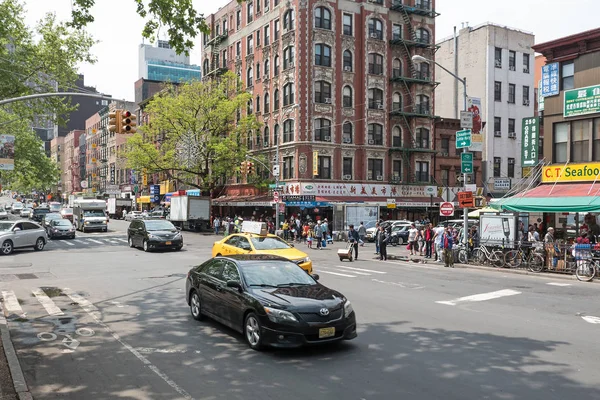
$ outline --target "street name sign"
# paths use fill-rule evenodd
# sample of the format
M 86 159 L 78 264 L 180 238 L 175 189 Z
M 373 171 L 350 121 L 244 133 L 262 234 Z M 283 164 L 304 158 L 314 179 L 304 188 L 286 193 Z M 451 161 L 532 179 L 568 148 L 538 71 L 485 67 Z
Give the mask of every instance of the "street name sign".
M 458 149 L 463 148 L 467 148 L 471 146 L 472 138 L 471 130 L 469 129 L 464 129 L 466 130 L 457 131 L 456 134 L 456 148 Z
M 461 174 L 468 174 L 473 173 L 473 153 L 467 152 L 463 152 L 465 153 L 461 153 Z

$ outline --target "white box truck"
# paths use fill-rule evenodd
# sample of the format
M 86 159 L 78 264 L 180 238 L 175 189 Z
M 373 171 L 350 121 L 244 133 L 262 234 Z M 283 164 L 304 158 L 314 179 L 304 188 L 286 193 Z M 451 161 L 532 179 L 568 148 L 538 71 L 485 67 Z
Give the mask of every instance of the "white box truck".
M 206 230 L 210 230 L 211 200 L 209 197 L 203 197 L 182 195 L 184 196 L 171 196 L 170 213 L 168 219 L 175 225 L 185 230 L 197 231 Z
M 107 205 L 105 200 L 86 199 L 82 200 L 75 200 L 73 207 L 73 222 L 77 230 L 84 232 L 97 230 L 107 232 L 108 228 L 108 218 L 106 214 Z

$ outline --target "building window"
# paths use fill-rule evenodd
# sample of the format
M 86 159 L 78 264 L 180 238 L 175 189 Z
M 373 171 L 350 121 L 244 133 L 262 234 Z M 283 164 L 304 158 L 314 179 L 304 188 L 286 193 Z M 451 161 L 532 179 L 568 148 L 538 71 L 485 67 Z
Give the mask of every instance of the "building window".
M 566 90 L 574 88 L 574 64 L 573 60 L 568 62 L 563 62 L 561 66 L 561 90 Z
M 259 81 L 261 76 L 260 73 L 261 75 L 261 65 L 260 63 L 256 63 L 256 80 Z
M 259 113 L 260 113 L 261 101 L 260 96 L 257 96 L 256 99 L 256 103 L 255 108 L 256 106 L 256 112 Z
M 325 7 L 318 7 L 315 9 L 314 20 L 314 24 L 315 28 L 318 28 L 331 30 L 331 12 Z
M 398 148 L 402 146 L 402 132 L 400 127 L 396 126 L 395 126 L 392 131 L 392 147 L 398 147 Z
M 283 102 L 283 106 L 293 105 L 294 103 L 294 84 L 292 83 L 287 83 L 284 87 Z
M 529 73 L 530 71 L 530 56 L 529 54 L 523 53 L 523 72 L 525 73 Z
M 441 155 L 445 157 L 447 157 L 449 154 L 450 143 L 450 139 L 448 138 L 442 138 L 441 141 Z
M 274 21 L 274 40 L 278 40 L 279 39 L 280 27 L 280 20 L 278 19 Z
M 369 158 L 368 161 L 367 179 L 373 181 L 383 181 L 383 159 L 377 159 Z
M 276 55 L 274 58 L 274 76 L 278 76 L 279 74 L 279 55 Z
M 402 170 L 402 161 L 400 160 L 393 160 L 392 163 L 392 177 L 393 181 L 397 182 L 401 182 Z
M 257 47 L 260 47 L 261 43 L 260 30 L 257 30 L 256 33 L 256 39 Z
M 247 83 L 246 81 L 247 87 L 252 87 L 253 85 L 253 68 L 251 67 L 249 67 L 247 71 Z
M 593 120 L 593 147 L 592 160 L 595 161 L 600 161 L 600 118 L 597 118 Z M 544 154 L 543 153 L 540 147 L 540 154 Z
M 431 40 L 431 37 L 430 33 L 427 29 L 423 28 L 418 28 L 416 31 L 416 36 L 417 42 L 419 42 L 425 44 L 429 44 Z
M 269 10 L 269 4 L 270 4 L 269 0 L 264 0 L 264 6 L 265 12 Z
M 270 63 L 269 59 L 266 59 L 264 62 L 264 77 L 267 78 L 269 77 L 270 73 Z
M 425 149 L 429 149 L 430 147 L 430 133 L 429 129 L 420 127 L 416 129 L 415 137 L 416 145 L 417 148 Z
M 264 96 L 264 113 L 269 113 L 270 111 L 270 97 L 268 91 Z
M 210 72 L 209 67 L 209 61 L 210 60 L 206 59 L 203 64 L 203 73 L 205 74 L 209 72 Z
M 242 50 L 242 46 L 241 41 L 237 41 L 239 42 L 236 42 L 236 55 L 237 57 L 241 57 Z
M 392 40 L 398 40 L 402 38 L 402 25 L 397 24 L 393 24 L 392 27 Z
M 236 24 L 237 30 L 239 30 L 241 26 L 242 19 L 242 15 L 241 10 L 238 10 L 236 14 Z
M 397 92 L 393 94 L 392 103 L 392 112 L 401 111 L 402 111 L 402 98 L 400 93 Z
M 247 50 L 246 54 L 248 55 L 253 54 L 253 36 L 248 36 L 247 39 Z
M 343 63 L 344 71 L 349 72 L 350 72 L 354 69 L 352 69 L 353 62 L 352 58 L 352 54 L 350 50 L 345 50 L 343 54 Z
M 515 158 L 508 158 L 508 165 L 507 176 L 510 178 L 514 178 L 515 176 Z
M 342 169 L 343 179 L 352 179 L 353 177 L 353 159 L 344 157 L 343 160 L 342 164 Z
M 276 145 L 279 143 L 279 135 L 280 127 L 277 123 L 274 127 L 274 133 L 273 140 L 273 144 Z
M 426 95 L 419 94 L 421 95 L 417 95 L 417 101 L 415 113 L 423 115 L 427 115 L 430 113 L 429 102 L 429 97 Z
M 368 105 L 369 109 L 383 109 L 383 92 L 381 89 L 373 88 L 368 90 Z
M 284 15 L 284 23 L 283 25 L 285 30 L 288 31 L 294 29 L 295 21 L 295 14 L 293 9 L 289 9 Z
M 268 25 L 264 27 L 264 44 L 265 46 L 269 44 L 270 42 L 270 26 Z
M 578 121 L 573 121 L 571 125 L 571 162 L 585 162 L 589 161 L 590 137 L 590 130 L 589 132 L 590 125 L 589 120 L 582 120 Z
M 509 84 L 508 101 L 508 103 L 515 104 L 516 86 L 515 84 Z
M 254 110 L 253 109 L 253 102 L 251 98 L 247 103 L 247 113 L 248 115 L 253 114 Z
M 494 157 L 493 162 L 493 176 L 496 177 L 500 177 L 501 175 L 501 158 L 499 157 Z
M 495 81 L 494 86 L 494 100 L 499 102 L 502 101 L 502 83 L 498 81 Z
M 447 187 L 449 186 L 449 182 L 450 170 L 445 168 L 443 169 L 441 169 L 441 182 L 443 186 Z
M 372 123 L 368 125 L 368 142 L 366 142 L 370 145 L 383 145 L 383 125 L 375 123 Z
M 256 0 L 256 12 L 257 14 L 260 13 L 261 5 L 261 0 Z
M 383 40 L 383 25 L 380 19 L 370 19 L 368 25 L 369 33 L 369 37 L 371 38 Z
M 392 77 L 397 78 L 401 77 L 402 75 L 402 65 L 400 59 L 396 58 L 393 60 L 392 71 Z
M 509 118 L 508 121 L 508 129 L 509 135 L 515 133 L 515 119 L 511 118 Z
M 495 67 L 498 68 L 502 68 L 502 49 L 498 47 L 495 47 L 495 58 L 494 56 L 495 62 Z
M 523 105 L 525 106 L 529 106 L 530 102 L 529 101 L 530 94 L 529 96 L 529 86 L 523 86 Z
M 331 47 L 325 44 L 320 43 L 315 45 L 315 65 L 323 66 L 327 67 L 331 67 Z
M 352 36 L 353 34 L 353 16 L 350 14 L 343 14 L 343 34 L 348 36 Z
M 316 81 L 314 84 L 314 95 L 315 103 L 324 103 L 331 104 L 331 83 L 324 81 Z
M 294 48 L 293 46 L 289 46 L 284 50 L 283 55 L 284 58 L 283 67 L 284 70 L 294 67 Z
M 248 24 L 252 22 L 253 21 L 254 7 L 252 2 L 251 2 L 247 4 L 247 22 Z
M 314 177 L 320 179 L 331 179 L 331 157 L 329 156 L 318 156 L 318 175 Z
M 417 78 L 423 80 L 429 80 L 430 78 L 430 64 L 426 62 L 422 62 L 424 63 L 419 63 L 417 66 Z
M 280 100 L 279 89 L 275 89 L 274 94 L 274 102 L 273 110 L 275 111 L 279 109 L 280 104 Z
M 292 142 L 294 139 L 294 120 L 290 119 L 287 119 L 283 124 L 283 143 Z
M 501 117 L 494 117 L 494 136 L 499 137 L 501 136 L 501 130 L 502 132 L 501 125 Z
M 315 128 L 314 129 L 314 141 L 320 141 L 331 142 L 331 121 L 327 119 L 323 118 L 316 118 L 314 124 Z
M 382 75 L 383 73 L 383 57 L 381 54 L 373 53 L 369 53 L 368 58 L 368 73 L 371 74 L 378 75 Z
M 294 160 L 293 156 L 289 156 L 291 157 L 284 157 L 283 160 L 283 179 L 292 179 L 295 177 L 294 172 Z
M 343 107 L 348 108 L 354 107 L 353 106 L 353 97 L 352 88 L 349 86 L 344 86 L 343 91 Z
M 346 121 L 343 125 L 343 137 L 342 139 L 343 143 L 350 144 L 353 142 L 353 128 L 352 123 Z
M 509 49 L 509 70 L 514 71 L 516 70 L 516 52 L 514 51 L 510 51 Z
M 428 182 L 430 181 L 429 170 L 429 162 L 423 161 L 417 161 L 416 164 L 416 173 L 415 180 L 418 182 Z

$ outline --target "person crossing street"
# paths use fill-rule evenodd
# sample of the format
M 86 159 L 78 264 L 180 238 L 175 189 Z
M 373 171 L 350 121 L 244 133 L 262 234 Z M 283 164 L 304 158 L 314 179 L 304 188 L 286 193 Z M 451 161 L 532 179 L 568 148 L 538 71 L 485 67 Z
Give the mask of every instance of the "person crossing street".
M 351 244 L 354 249 L 354 259 L 357 260 L 358 258 L 358 248 L 360 237 L 359 238 L 359 233 L 354 229 L 354 225 L 350 224 L 352 225 L 349 225 L 348 238 L 349 243 Z
M 452 252 L 454 240 L 453 235 L 449 232 L 447 227 L 444 227 L 444 231 L 441 237 L 441 241 L 442 251 L 444 263 L 444 267 L 449 267 L 454 268 L 453 250 Z

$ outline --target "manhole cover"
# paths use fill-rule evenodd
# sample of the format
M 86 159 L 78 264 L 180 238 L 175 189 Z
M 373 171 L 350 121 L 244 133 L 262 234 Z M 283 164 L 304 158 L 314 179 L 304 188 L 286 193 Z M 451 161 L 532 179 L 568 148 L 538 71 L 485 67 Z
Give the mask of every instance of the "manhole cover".
M 38 279 L 38 276 L 32 273 L 24 273 L 22 274 L 15 274 L 18 278 L 19 279 L 25 280 L 28 279 Z

